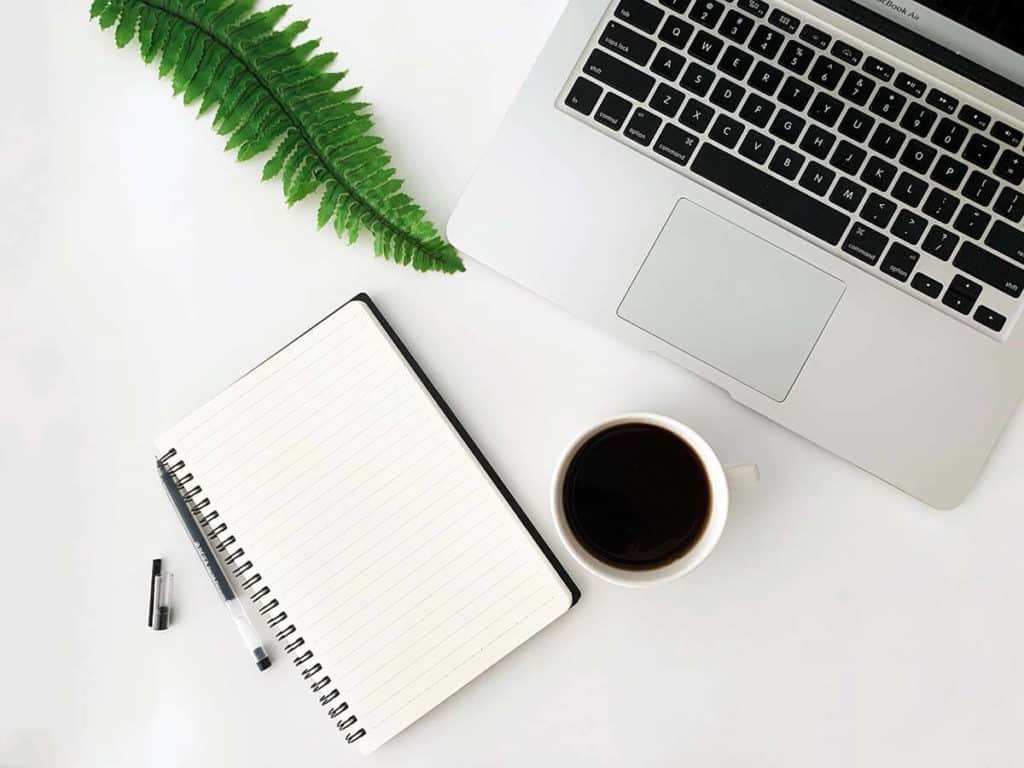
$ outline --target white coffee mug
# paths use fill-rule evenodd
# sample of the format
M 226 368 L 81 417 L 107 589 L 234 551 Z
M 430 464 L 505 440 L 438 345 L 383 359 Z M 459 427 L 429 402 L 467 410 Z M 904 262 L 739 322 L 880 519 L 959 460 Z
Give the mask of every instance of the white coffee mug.
M 671 418 L 649 413 L 629 413 L 603 421 L 584 432 L 569 444 L 559 460 L 552 482 L 551 499 L 555 525 L 563 544 L 581 565 L 596 575 L 613 583 L 630 587 L 649 586 L 678 578 L 690 572 L 707 558 L 716 545 L 724 529 L 728 514 L 730 498 L 730 486 L 739 483 L 756 483 L 759 479 L 759 469 L 755 464 L 724 465 L 704 439 L 691 428 Z M 568 468 L 579 449 L 594 436 L 610 428 L 629 424 L 643 424 L 659 427 L 675 435 L 689 446 L 701 460 L 711 487 L 709 519 L 701 538 L 684 554 L 675 560 L 651 569 L 633 570 L 615 567 L 593 556 L 579 542 L 568 525 L 563 504 L 563 486 Z

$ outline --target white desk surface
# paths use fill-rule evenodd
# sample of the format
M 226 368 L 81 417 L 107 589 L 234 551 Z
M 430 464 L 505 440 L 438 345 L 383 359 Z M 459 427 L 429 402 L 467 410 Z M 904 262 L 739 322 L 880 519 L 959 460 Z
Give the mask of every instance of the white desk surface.
M 170 97 L 170 85 L 87 20 L 87 0 L 12 3 L 0 52 L 0 273 L 0 495 L 0 767 L 69 766 L 481 766 L 922 767 L 1019 765 L 1024 714 L 1024 557 L 1024 420 L 1014 419 L 971 498 L 956 512 L 937 513 L 741 407 L 699 379 L 610 340 L 478 265 L 459 277 L 425 276 L 374 259 L 366 241 L 350 249 L 315 227 L 313 201 L 287 211 L 278 184 L 259 184 L 259 163 L 235 164 L 207 125 Z M 709 562 L 684 581 L 649 591 L 625 591 L 592 579 L 564 557 L 585 595 L 579 607 L 365 762 L 339 738 L 287 662 L 259 675 L 245 654 L 166 503 L 152 466 L 151 438 L 293 335 L 362 289 L 373 295 L 559 555 L 546 498 L 556 455 L 573 434 L 603 415 L 640 408 L 675 416 L 701 430 L 726 460 L 758 460 L 764 472 L 761 488 L 738 498 L 723 541 Z M 443 223 L 565 2 L 442 0 L 294 0 L 294 17 L 307 16 L 375 105 L 378 124 L 413 193 Z M 150 558 L 158 555 L 176 575 L 176 624 L 160 635 L 143 625 Z

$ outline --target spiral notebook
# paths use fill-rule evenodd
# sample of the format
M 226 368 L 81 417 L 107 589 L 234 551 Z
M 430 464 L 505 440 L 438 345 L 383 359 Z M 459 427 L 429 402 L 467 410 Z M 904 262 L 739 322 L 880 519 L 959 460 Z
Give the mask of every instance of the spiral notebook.
M 157 455 L 237 582 L 250 596 L 336 728 L 365 754 L 382 745 L 567 611 L 580 597 L 577 589 L 495 473 L 368 297 L 361 294 L 306 331 L 156 441 Z

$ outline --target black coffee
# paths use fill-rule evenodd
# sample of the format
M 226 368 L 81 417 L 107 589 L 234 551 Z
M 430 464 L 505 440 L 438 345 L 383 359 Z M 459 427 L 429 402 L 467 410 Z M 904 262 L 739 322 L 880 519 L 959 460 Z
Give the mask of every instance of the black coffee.
M 563 504 L 569 528 L 585 549 L 601 561 L 616 567 L 635 570 L 653 569 L 669 563 L 685 555 L 704 533 L 710 514 L 711 492 L 707 472 L 700 458 L 688 444 L 667 430 L 646 424 L 629 424 L 610 428 L 590 438 L 578 451 L 568 467 L 563 487 Z

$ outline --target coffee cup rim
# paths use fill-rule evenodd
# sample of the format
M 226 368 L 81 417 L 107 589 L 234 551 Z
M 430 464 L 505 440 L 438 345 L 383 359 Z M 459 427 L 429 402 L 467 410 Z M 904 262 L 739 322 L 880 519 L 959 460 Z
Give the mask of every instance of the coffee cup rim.
M 729 505 L 729 489 L 723 464 L 708 443 L 691 427 L 673 418 L 646 412 L 630 412 L 602 420 L 580 433 L 563 449 L 553 476 L 550 490 L 552 513 L 556 530 L 564 546 L 578 563 L 592 573 L 612 583 L 628 587 L 652 586 L 679 578 L 693 570 L 707 558 L 716 545 L 724 529 Z M 633 570 L 616 567 L 598 559 L 583 548 L 569 528 L 562 502 L 562 488 L 568 467 L 579 448 L 594 435 L 618 426 L 637 423 L 660 427 L 674 434 L 688 444 L 697 454 L 707 474 L 711 488 L 711 508 L 706 528 L 698 542 L 683 556 L 667 564 L 648 570 Z

